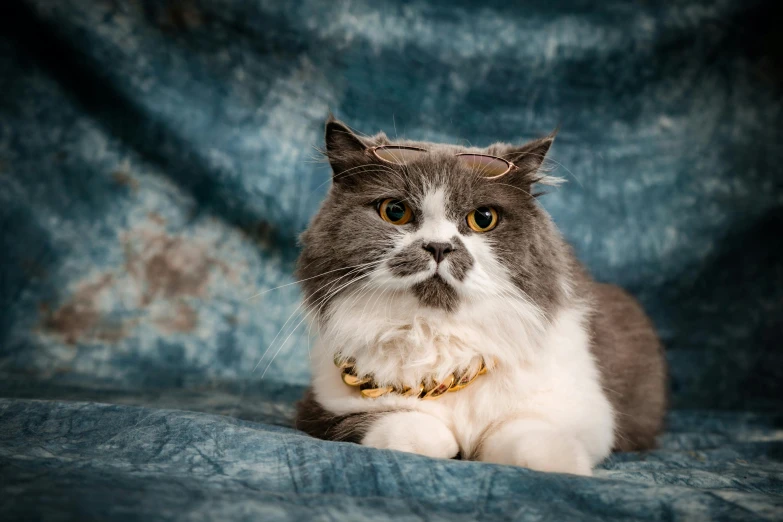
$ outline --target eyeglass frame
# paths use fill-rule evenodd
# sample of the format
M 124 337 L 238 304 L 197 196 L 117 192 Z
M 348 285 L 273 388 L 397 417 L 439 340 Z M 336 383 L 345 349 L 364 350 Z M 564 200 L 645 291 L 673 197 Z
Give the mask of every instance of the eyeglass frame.
M 411 150 L 422 152 L 430 152 L 426 149 L 414 146 L 402 145 L 380 145 L 367 148 L 368 151 L 377 159 L 387 164 L 400 165 L 405 165 L 387 160 L 378 155 L 377 150 L 388 148 Z M 487 154 L 469 153 L 459 153 L 454 156 L 476 156 L 490 158 L 502 161 L 507 164 L 507 170 L 500 174 L 494 176 L 483 178 L 489 180 L 496 179 L 506 175 L 513 170 L 520 168 L 512 162 L 503 158 Z

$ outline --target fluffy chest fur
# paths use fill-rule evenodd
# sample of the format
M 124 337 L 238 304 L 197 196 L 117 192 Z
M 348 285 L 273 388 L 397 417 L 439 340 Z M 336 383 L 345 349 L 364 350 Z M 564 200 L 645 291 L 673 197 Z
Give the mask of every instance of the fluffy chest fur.
M 368 411 L 415 410 L 428 413 L 442 420 L 454 433 L 462 455 L 473 455 L 489 429 L 498 422 L 532 414 L 557 425 L 582 441 L 593 462 L 598 462 L 610 452 L 614 438 L 613 411 L 600 385 L 600 376 L 589 348 L 585 308 L 579 307 L 563 310 L 550 323 L 541 324 L 534 313 L 524 313 L 524 302 L 511 306 L 506 299 L 462 307 L 459 313 L 449 314 L 421 307 L 409 296 L 398 294 L 366 295 L 342 297 L 334 306 L 334 313 L 322 329 L 312 355 L 315 393 L 321 403 L 336 415 Z M 344 384 L 332 360 L 335 353 L 355 357 L 358 367 L 372 374 L 382 384 L 413 384 L 434 375 L 441 379 L 457 369 L 471 366 L 479 356 L 488 361 L 489 372 L 469 387 L 430 402 L 391 395 L 371 400 L 360 397 L 356 390 Z

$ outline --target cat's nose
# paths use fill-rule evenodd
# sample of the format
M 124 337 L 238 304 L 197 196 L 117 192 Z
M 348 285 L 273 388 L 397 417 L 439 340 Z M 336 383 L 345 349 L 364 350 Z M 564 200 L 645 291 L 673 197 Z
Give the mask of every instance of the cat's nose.
M 431 242 L 423 244 L 423 249 L 431 253 L 436 262 L 436 263 L 440 263 L 445 257 L 449 253 L 454 249 L 451 243 L 443 242 Z

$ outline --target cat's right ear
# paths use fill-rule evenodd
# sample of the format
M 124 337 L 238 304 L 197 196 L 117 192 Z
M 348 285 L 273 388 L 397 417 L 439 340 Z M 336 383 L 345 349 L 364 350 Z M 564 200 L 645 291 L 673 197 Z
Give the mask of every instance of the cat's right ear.
M 330 114 L 326 122 L 325 136 L 326 150 L 328 154 L 351 153 L 363 152 L 367 147 L 364 142 L 349 129 L 347 125 L 340 121 Z
M 361 138 L 355 134 L 344 124 L 330 115 L 326 122 L 325 135 L 326 154 L 333 171 L 333 179 L 336 183 L 340 178 L 340 174 L 350 168 L 353 168 L 366 162 L 367 158 L 367 149 L 369 145 Z

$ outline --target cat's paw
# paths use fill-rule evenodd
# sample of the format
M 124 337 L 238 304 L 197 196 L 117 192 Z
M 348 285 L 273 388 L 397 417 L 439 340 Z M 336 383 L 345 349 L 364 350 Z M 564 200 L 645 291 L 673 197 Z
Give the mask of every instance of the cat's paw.
M 482 445 L 479 460 L 500 464 L 514 465 L 539 471 L 565 473 L 587 476 L 592 476 L 592 467 L 589 455 L 581 443 L 574 438 L 542 423 L 520 421 L 522 422 L 512 422 L 502 427 L 488 437 Z
M 370 447 L 395 450 L 419 454 L 435 458 L 452 458 L 457 455 L 459 448 L 454 435 L 442 421 L 428 414 L 417 412 L 397 412 L 384 415 L 372 425 L 363 438 L 361 444 Z

